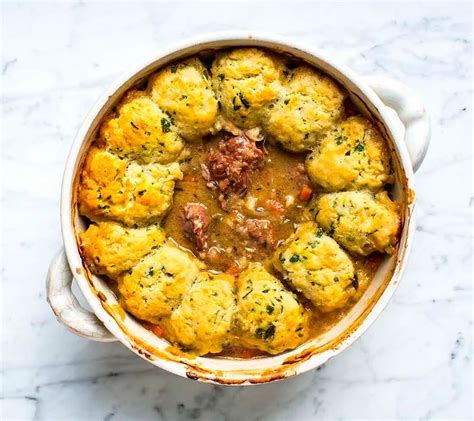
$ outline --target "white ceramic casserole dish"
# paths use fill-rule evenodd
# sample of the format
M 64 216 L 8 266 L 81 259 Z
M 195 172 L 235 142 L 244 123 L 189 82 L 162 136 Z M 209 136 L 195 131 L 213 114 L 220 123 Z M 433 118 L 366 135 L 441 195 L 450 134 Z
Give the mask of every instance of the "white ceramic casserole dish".
M 184 377 L 213 383 L 239 385 L 263 383 L 282 379 L 299 374 L 319 366 L 349 346 L 369 327 L 384 308 L 398 285 L 407 259 L 414 230 L 413 210 L 415 202 L 414 185 L 414 173 L 423 160 L 429 143 L 430 131 L 429 120 L 422 104 L 410 90 L 398 82 L 383 77 L 362 77 L 317 48 L 273 35 L 237 32 L 225 32 L 191 39 L 161 51 L 152 59 L 128 72 L 111 86 L 93 108 L 80 128 L 67 160 L 62 186 L 61 207 L 61 219 L 64 247 L 52 262 L 47 279 L 48 300 L 58 320 L 80 336 L 97 341 L 119 341 L 142 358 L 163 369 Z M 223 358 L 193 357 L 176 351 L 168 342 L 154 335 L 121 309 L 115 296 L 104 280 L 91 274 L 83 264 L 77 240 L 77 232 L 85 226 L 76 209 L 74 193 L 81 165 L 102 118 L 130 87 L 168 63 L 205 50 L 214 50 L 236 46 L 251 46 L 268 48 L 281 53 L 293 55 L 324 71 L 346 88 L 355 104 L 375 121 L 389 142 L 396 179 L 392 192 L 393 197 L 402 204 L 403 227 L 397 253 L 385 259 L 367 290 L 350 312 L 329 331 L 291 351 L 275 356 L 246 360 Z M 74 278 L 94 313 L 83 309 L 70 290 Z

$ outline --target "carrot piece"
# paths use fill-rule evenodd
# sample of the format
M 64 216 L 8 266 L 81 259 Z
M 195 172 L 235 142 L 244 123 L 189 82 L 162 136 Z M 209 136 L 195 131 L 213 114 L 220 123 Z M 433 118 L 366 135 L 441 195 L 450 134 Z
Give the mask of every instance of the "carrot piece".
M 265 203 L 267 208 L 268 209 L 275 212 L 280 213 L 284 213 L 286 209 L 285 208 L 283 204 L 282 204 L 278 201 L 274 199 L 267 199 Z
M 249 359 L 254 357 L 259 354 L 255 351 L 251 349 L 245 348 L 243 348 L 240 352 L 238 356 L 239 357 L 243 359 Z
M 299 195 L 299 199 L 302 201 L 308 201 L 310 198 L 313 192 L 313 189 L 309 186 L 305 184 L 302 188 Z
M 197 177 L 189 174 L 185 174 L 183 177 L 182 182 L 186 182 L 193 183 L 197 181 Z
M 235 277 L 239 276 L 240 272 L 240 268 L 236 262 L 232 262 L 228 267 L 225 272 L 225 273 Z
M 164 336 L 164 332 L 162 328 L 158 325 L 146 321 L 142 321 L 142 325 L 148 330 L 149 330 L 159 337 L 163 337 Z

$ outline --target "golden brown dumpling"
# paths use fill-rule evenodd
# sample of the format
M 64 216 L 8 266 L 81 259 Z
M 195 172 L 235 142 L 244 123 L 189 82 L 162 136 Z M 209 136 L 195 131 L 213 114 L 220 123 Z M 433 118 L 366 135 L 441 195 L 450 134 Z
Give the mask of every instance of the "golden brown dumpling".
M 392 202 L 385 191 L 375 194 L 368 191 L 349 191 L 322 195 L 316 202 L 316 221 L 328 232 L 345 248 L 350 251 L 365 256 L 376 251 L 392 254 L 398 241 L 398 235 L 401 223 L 397 204 Z
M 281 282 L 267 271 L 260 263 L 251 263 L 246 271 L 240 274 L 237 285 L 237 302 L 238 310 L 236 314 L 236 325 L 241 337 L 242 342 L 249 347 L 265 351 L 272 354 L 276 354 L 296 347 L 305 341 L 308 336 L 308 315 L 293 293 L 285 289 Z
M 81 248 L 84 257 L 89 268 L 93 273 L 101 275 L 106 275 L 113 278 L 122 272 L 126 271 L 136 264 L 146 255 L 159 245 L 165 241 L 165 235 L 162 229 L 157 225 L 151 225 L 141 228 L 131 228 L 112 221 L 104 221 L 91 224 L 86 231 L 80 233 Z
M 218 112 L 218 102 L 212 89 L 209 73 L 199 59 L 192 58 L 185 61 L 167 66 L 150 79 L 151 98 L 165 111 L 169 114 L 181 135 L 188 140 L 199 139 L 213 131 Z
M 337 243 L 313 222 L 308 222 L 301 225 L 296 231 L 276 252 L 274 259 L 274 267 L 282 273 L 286 280 L 292 284 L 296 290 L 300 292 L 318 308 L 322 311 L 330 311 L 343 307 L 355 292 L 355 276 L 353 264 L 348 256 Z
M 222 111 L 224 117 L 240 128 L 248 129 L 260 126 L 263 118 L 266 113 L 268 105 L 275 101 L 279 95 L 285 68 L 281 59 L 261 49 L 251 48 L 239 48 L 228 51 L 218 53 L 212 67 L 212 83 L 217 96 L 220 102 Z
M 144 258 L 134 267 L 118 279 L 118 288 L 121 296 L 120 301 L 124 308 L 139 319 L 158 324 L 164 317 L 169 317 L 173 311 L 179 306 L 185 293 L 191 286 L 197 277 L 203 264 L 192 255 L 169 243 L 165 243 L 159 246 L 155 251 Z
M 385 183 L 392 182 L 390 166 L 390 155 L 385 141 L 378 130 L 366 119 L 356 115 L 344 121 L 327 133 L 306 160 L 306 171 L 312 182 L 319 185 L 328 191 L 351 190 L 369 189 L 375 191 L 383 187 Z
M 129 226 L 149 224 L 158 222 L 168 210 L 172 203 L 175 181 L 182 178 L 182 174 L 179 164 L 175 163 L 167 165 L 155 164 L 140 165 L 121 158 L 116 155 L 104 150 L 92 147 L 89 152 L 82 173 L 81 182 L 79 186 L 78 202 L 80 213 L 92 220 L 97 221 L 108 219 L 121 222 Z
M 201 272 L 191 288 L 184 294 L 183 299 L 178 308 L 174 310 L 169 320 L 166 324 L 168 330 L 174 340 L 186 348 L 200 355 L 221 352 L 231 339 L 231 330 L 233 317 L 235 310 L 234 277 L 224 274 L 212 274 L 208 272 Z
M 169 116 L 162 111 L 153 100 L 143 93 L 135 91 L 128 94 L 125 100 L 118 106 L 117 116 L 109 118 L 101 127 L 99 142 L 105 143 L 105 148 L 118 156 L 136 160 L 142 163 L 169 163 L 177 160 L 184 146 L 183 141 L 176 130 Z
M 278 142 L 287 150 L 297 152 L 307 150 L 315 146 L 324 133 L 332 127 L 341 117 L 344 109 L 343 104 L 345 96 L 343 91 L 334 80 L 322 74 L 313 68 L 303 65 L 293 70 L 276 104 L 270 109 L 265 125 L 266 132 L 272 140 Z

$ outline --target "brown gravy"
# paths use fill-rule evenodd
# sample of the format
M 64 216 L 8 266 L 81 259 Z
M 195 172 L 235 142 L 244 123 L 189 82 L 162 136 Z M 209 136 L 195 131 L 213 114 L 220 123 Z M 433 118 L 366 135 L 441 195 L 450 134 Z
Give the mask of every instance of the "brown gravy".
M 236 274 L 245 262 L 258 261 L 265 265 L 268 270 L 281 280 L 281 275 L 272 269 L 271 261 L 276 245 L 290 236 L 294 231 L 295 225 L 301 222 L 307 215 L 305 208 L 307 201 L 300 198 L 301 191 L 309 182 L 304 172 L 304 154 L 290 153 L 265 141 L 265 166 L 251 175 L 248 191 L 243 197 L 237 197 L 232 200 L 229 210 L 225 211 L 218 205 L 217 192 L 210 189 L 202 175 L 201 165 L 205 162 L 210 148 L 214 148 L 222 137 L 221 134 L 200 142 L 188 144 L 189 157 L 182 167 L 185 178 L 177 183 L 174 196 L 174 203 L 164 222 L 164 228 L 168 236 L 181 246 L 190 250 L 197 256 L 205 261 L 210 270 L 223 271 Z M 311 305 L 304 297 L 299 296 L 305 306 L 310 310 L 311 318 L 310 328 L 312 337 L 316 337 L 331 328 L 349 311 L 365 289 L 375 273 L 382 257 L 376 254 L 365 258 L 353 257 L 359 280 L 359 294 L 342 309 L 328 313 L 322 313 Z M 189 202 L 205 204 L 212 218 L 210 226 L 207 250 L 199 252 L 183 231 L 183 206 Z M 274 246 L 263 245 L 239 231 L 240 221 L 247 219 L 265 219 L 271 223 L 275 240 Z M 248 358 L 266 355 L 264 352 L 245 348 L 239 345 L 233 345 L 218 355 L 235 358 Z
M 178 182 L 175 189 L 174 203 L 165 221 L 164 227 L 168 235 L 181 245 L 205 260 L 211 270 L 225 271 L 232 265 L 240 263 L 244 260 L 261 262 L 270 269 L 270 260 L 275 248 L 262 245 L 255 240 L 244 235 L 239 228 L 242 222 L 248 219 L 260 219 L 270 221 L 276 243 L 289 237 L 294 230 L 294 224 L 301 220 L 305 203 L 299 200 L 299 193 L 303 185 L 309 183 L 303 171 L 296 169 L 303 166 L 304 154 L 290 154 L 277 147 L 266 143 L 264 147 L 265 151 L 265 163 L 262 169 L 251 175 L 251 184 L 245 197 L 233 197 L 228 211 L 222 210 L 216 199 L 217 193 L 208 188 L 202 175 L 201 164 L 206 161 L 207 154 L 210 148 L 215 147 L 219 137 L 209 140 L 189 145 L 190 153 L 189 161 L 182 165 L 184 176 L 183 180 Z M 182 228 L 183 220 L 182 214 L 184 205 L 189 202 L 202 203 L 207 207 L 212 218 L 209 230 L 208 253 L 198 253 L 193 244 L 185 235 Z

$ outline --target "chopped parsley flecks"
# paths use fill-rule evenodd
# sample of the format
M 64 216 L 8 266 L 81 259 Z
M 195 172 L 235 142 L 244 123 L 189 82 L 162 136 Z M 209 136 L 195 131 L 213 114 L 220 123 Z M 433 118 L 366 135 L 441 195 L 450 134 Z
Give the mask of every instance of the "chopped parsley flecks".
M 164 118 L 162 118 L 161 121 L 162 132 L 165 133 L 167 133 L 171 131 L 171 123 L 168 119 Z
M 234 96 L 232 101 L 233 105 L 233 109 L 234 111 L 238 111 L 241 107 L 241 105 L 237 104 L 236 103 L 236 97 Z
M 250 104 L 240 91 L 236 96 L 234 96 L 232 101 L 233 105 L 233 109 L 234 111 L 238 111 L 243 105 L 247 110 L 250 106 Z M 239 99 L 240 105 L 237 101 L 237 97 Z
M 243 106 L 248 109 L 250 106 L 250 104 L 243 95 L 243 94 L 239 92 L 238 95 L 240 99 Z
M 271 324 L 265 328 L 258 328 L 255 333 L 255 336 L 260 339 L 268 340 L 273 338 L 275 334 L 275 325 Z
M 155 268 L 151 267 L 147 270 L 146 275 L 148 277 L 152 277 L 154 274 L 154 269 Z
M 296 254 L 295 254 L 291 256 L 289 260 L 291 263 L 295 263 L 301 261 L 301 256 Z
M 359 143 L 355 146 L 354 150 L 357 152 L 363 152 L 365 150 L 365 146 L 361 143 Z

